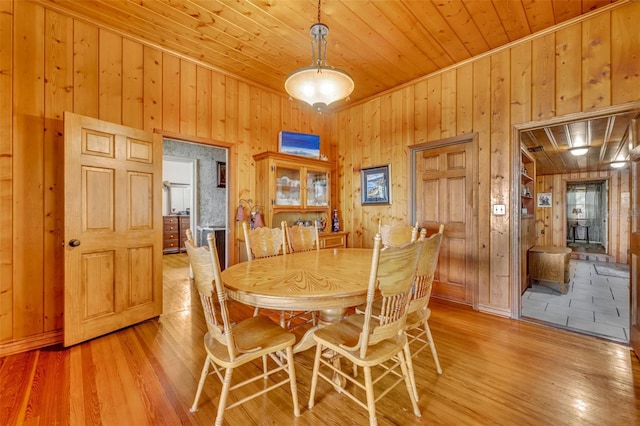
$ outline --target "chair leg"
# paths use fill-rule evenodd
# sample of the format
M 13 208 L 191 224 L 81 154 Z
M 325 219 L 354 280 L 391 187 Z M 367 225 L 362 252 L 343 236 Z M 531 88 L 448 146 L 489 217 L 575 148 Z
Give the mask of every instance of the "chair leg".
M 400 362 L 402 372 L 404 376 L 406 388 L 413 407 L 414 415 L 417 417 L 421 417 L 421 413 L 417 404 L 417 398 L 412 387 L 412 380 L 409 374 L 405 357 L 404 351 L 402 351 L 397 354 L 397 356 Z
M 405 358 L 407 362 L 407 365 L 409 377 L 412 387 L 412 391 L 417 402 L 419 399 L 417 391 L 416 381 L 413 368 L 412 359 L 408 339 L 403 350 L 404 350 Z
M 222 426 L 223 422 L 222 424 L 227 399 L 231 385 L 231 381 L 233 372 L 233 368 L 227 368 L 226 370 L 222 388 L 218 404 L 217 415 L 216 414 L 215 426 Z
M 268 371 L 267 359 L 267 355 L 263 355 L 262 357 L 263 369 L 263 373 L 265 373 L 264 378 L 265 381 L 268 380 L 268 376 L 266 374 Z
M 440 365 L 439 360 L 433 339 L 427 320 L 424 321 L 424 326 L 431 351 L 436 367 L 437 372 L 440 376 L 443 372 L 443 371 Z
M 196 393 L 194 401 L 191 408 L 190 407 L 190 412 L 195 412 L 199 409 L 197 407 L 199 400 L 204 384 L 209 372 L 209 368 L 211 363 L 211 359 L 207 356 L 202 370 L 200 379 Z
M 309 400 L 308 407 L 311 411 L 314 405 L 314 402 L 316 387 L 318 379 L 318 375 L 321 355 L 322 351 L 322 345 L 317 343 L 316 348 L 316 352 L 312 374 L 312 379 L 311 383 Z
M 373 386 L 371 372 L 371 367 L 367 366 L 364 366 L 363 369 L 365 384 L 367 403 L 368 410 L 369 414 L 370 426 L 377 426 L 377 421 L 375 407 L 375 398 L 373 390 Z
M 293 347 L 289 346 L 286 350 L 287 354 L 287 358 L 291 391 L 292 395 L 292 399 L 294 410 L 294 414 L 296 417 L 300 416 L 300 411 L 298 401 L 297 388 L 295 368 L 294 362 L 293 351 Z

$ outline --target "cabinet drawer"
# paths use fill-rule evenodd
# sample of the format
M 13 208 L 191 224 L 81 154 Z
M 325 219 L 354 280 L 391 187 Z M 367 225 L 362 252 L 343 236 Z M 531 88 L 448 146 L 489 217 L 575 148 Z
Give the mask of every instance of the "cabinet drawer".
M 179 242 L 176 238 L 175 240 L 164 240 L 163 243 L 163 249 L 172 248 L 176 248 L 176 250 L 179 246 Z
M 346 247 L 345 239 L 345 235 L 333 235 L 329 236 L 324 236 L 320 237 L 320 248 L 342 247 Z
M 179 235 L 177 231 L 175 232 L 166 232 L 164 233 L 163 238 L 165 241 L 170 240 L 176 240 L 176 242 L 179 238 Z
M 175 224 L 165 224 L 163 229 L 165 234 L 169 232 L 177 233 L 178 231 L 178 225 L 177 223 Z
M 173 224 L 177 226 L 178 222 L 178 217 L 168 216 L 164 216 L 163 219 L 163 221 L 165 225 L 169 224 Z

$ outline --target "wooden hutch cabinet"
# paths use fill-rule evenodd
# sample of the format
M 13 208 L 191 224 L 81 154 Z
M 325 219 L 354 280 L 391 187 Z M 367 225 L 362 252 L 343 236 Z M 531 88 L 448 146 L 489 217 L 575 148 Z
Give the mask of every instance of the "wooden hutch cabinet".
M 256 198 L 255 202 L 263 207 L 262 211 L 265 225 L 272 227 L 280 227 L 281 221 L 286 221 L 292 226 L 297 220 L 308 221 L 314 221 L 319 217 L 325 219 L 325 232 L 320 232 L 320 248 L 347 247 L 347 232 L 330 232 L 331 212 L 330 201 L 331 189 L 331 175 L 336 166 L 333 162 L 268 151 L 253 156 L 256 163 L 256 179 L 258 183 L 256 190 Z

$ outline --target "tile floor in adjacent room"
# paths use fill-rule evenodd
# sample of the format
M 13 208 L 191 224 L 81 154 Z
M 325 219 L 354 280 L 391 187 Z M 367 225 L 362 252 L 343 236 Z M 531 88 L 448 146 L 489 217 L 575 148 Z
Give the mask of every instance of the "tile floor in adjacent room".
M 554 324 L 559 327 L 622 342 L 629 342 L 629 271 L 627 265 L 571 259 L 570 264 L 570 279 L 567 294 L 560 294 L 560 284 L 538 282 L 526 290 L 522 297 L 522 316 Z

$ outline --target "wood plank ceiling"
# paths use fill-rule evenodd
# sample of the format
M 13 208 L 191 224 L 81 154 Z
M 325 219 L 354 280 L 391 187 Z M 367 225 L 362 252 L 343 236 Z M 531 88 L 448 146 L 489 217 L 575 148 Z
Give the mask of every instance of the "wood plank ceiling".
M 329 26 L 327 57 L 329 64 L 347 71 L 355 81 L 355 90 L 347 101 L 336 102 L 334 108 L 357 102 L 571 19 L 614 2 L 609 0 L 322 0 L 320 21 Z M 62 12 L 68 12 L 115 31 L 194 59 L 221 71 L 264 86 L 284 94 L 284 82 L 288 74 L 311 63 L 311 53 L 309 28 L 318 18 L 318 2 L 314 0 L 100 0 L 87 1 L 66 0 L 34 0 Z M 583 160 L 569 158 L 563 153 L 570 145 L 563 136 L 566 129 L 560 129 L 553 139 L 544 138 L 551 132 L 529 132 L 527 146 L 543 145 L 545 149 L 538 172 L 542 174 L 555 172 L 562 167 L 574 165 Z M 589 124 L 592 133 L 600 129 L 607 132 L 607 147 L 618 133 L 619 121 L 614 120 L 612 132 L 608 125 L 595 122 Z M 599 155 L 593 149 L 587 158 L 589 163 Z M 608 147 L 604 152 L 608 162 L 614 158 L 607 155 Z

